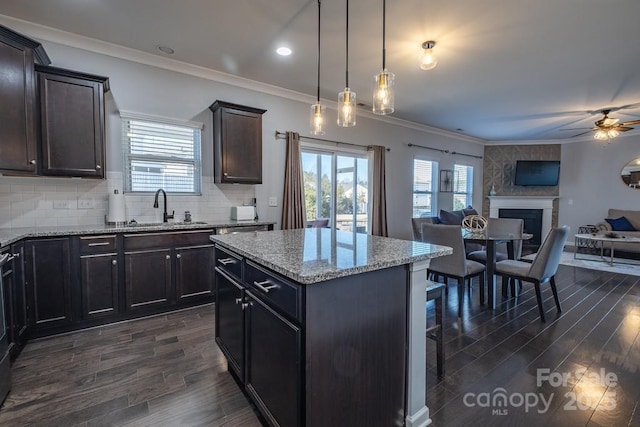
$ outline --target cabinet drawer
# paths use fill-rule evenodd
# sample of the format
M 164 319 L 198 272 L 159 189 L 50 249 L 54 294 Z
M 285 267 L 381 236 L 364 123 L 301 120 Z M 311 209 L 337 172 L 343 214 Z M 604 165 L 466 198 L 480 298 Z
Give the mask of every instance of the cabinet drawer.
M 79 241 L 80 251 L 82 254 L 91 253 L 97 253 L 116 252 L 116 235 L 103 235 L 101 236 L 85 236 L 79 237 Z
M 212 229 L 210 230 L 184 231 L 182 232 L 156 232 L 140 234 L 124 234 L 124 250 L 130 250 L 145 249 L 161 247 L 166 247 L 200 245 L 210 244 L 209 236 L 214 233 Z
M 215 266 L 223 270 L 236 278 L 236 279 L 241 280 L 242 278 L 242 258 L 239 256 L 229 251 L 223 249 L 218 246 L 215 246 Z
M 299 321 L 301 320 L 300 312 L 301 300 L 301 292 L 300 287 L 289 283 L 284 279 L 273 274 L 258 266 L 250 261 L 246 261 L 244 274 L 245 278 L 244 282 L 258 295 L 264 299 L 271 302 L 275 307 L 288 314 Z

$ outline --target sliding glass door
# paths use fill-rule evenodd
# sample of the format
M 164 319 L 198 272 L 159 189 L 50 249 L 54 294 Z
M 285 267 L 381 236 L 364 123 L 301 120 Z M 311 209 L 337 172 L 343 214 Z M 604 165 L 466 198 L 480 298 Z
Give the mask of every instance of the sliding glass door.
M 308 148 L 302 148 L 302 161 L 307 224 L 312 224 L 314 220 L 328 219 L 328 227 L 334 227 L 340 230 L 360 232 L 365 233 L 369 231 L 369 161 L 366 153 L 359 154 L 335 151 L 330 151 Z

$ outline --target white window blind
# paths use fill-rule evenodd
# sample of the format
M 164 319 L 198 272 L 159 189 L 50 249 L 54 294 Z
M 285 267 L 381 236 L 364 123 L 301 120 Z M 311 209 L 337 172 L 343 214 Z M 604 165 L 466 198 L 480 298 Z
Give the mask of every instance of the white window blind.
M 453 183 L 454 191 L 454 210 L 464 209 L 472 204 L 473 174 L 473 167 L 464 165 L 454 165 L 454 179 Z
M 436 162 L 418 159 L 414 159 L 413 172 L 413 218 L 424 216 L 434 216 L 436 207 L 434 201 L 434 173 L 437 167 Z
M 140 118 L 123 114 L 122 118 L 124 161 L 124 192 L 153 192 L 162 187 L 166 192 L 186 194 L 201 194 L 201 125 L 189 122 L 184 123 L 170 120 Z

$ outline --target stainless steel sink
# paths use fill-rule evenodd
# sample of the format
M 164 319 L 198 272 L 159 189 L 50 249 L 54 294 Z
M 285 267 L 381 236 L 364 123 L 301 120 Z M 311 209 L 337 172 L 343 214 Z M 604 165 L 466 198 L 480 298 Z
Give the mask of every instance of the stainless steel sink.
M 203 225 L 208 223 L 201 221 L 192 221 L 188 222 L 180 221 L 172 222 L 162 223 L 164 222 L 145 223 L 135 222 L 126 224 L 126 227 L 136 228 L 145 227 L 169 227 L 176 226 L 199 225 Z

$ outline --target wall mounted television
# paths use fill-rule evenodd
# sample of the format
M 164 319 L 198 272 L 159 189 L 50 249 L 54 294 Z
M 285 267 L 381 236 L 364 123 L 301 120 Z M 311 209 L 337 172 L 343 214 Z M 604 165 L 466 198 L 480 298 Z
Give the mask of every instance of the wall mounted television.
M 514 184 L 521 186 L 554 186 L 558 185 L 560 168 L 560 161 L 550 160 L 535 161 L 523 160 L 517 160 L 516 165 Z

